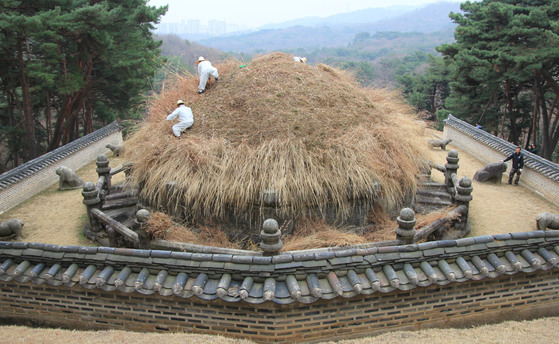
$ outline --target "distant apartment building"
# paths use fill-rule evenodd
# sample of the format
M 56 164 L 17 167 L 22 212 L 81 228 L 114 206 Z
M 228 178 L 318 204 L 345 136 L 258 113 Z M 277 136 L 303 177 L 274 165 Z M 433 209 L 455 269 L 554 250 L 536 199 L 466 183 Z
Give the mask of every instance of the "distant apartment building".
M 210 20 L 208 23 L 208 34 L 213 36 L 217 36 L 225 34 L 227 31 L 227 26 L 226 22 L 222 21 L 214 20 Z
M 157 25 L 155 32 L 157 34 L 196 34 L 194 35 L 204 34 L 210 36 L 218 36 L 241 31 L 245 31 L 249 29 L 246 25 L 233 24 L 218 20 L 209 20 L 207 25 L 203 25 L 200 19 L 188 19 L 187 21 L 183 20 L 179 23 L 161 23 Z
M 202 25 L 200 20 L 198 19 L 194 20 L 190 19 L 186 22 L 186 29 L 185 33 L 199 34 L 202 33 Z

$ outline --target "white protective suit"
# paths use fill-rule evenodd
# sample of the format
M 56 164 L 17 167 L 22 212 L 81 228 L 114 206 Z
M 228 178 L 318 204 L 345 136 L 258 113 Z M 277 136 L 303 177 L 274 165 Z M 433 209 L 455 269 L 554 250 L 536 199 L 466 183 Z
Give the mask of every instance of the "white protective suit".
M 172 129 L 175 136 L 180 137 L 181 133 L 192 126 L 194 121 L 193 116 L 192 110 L 188 107 L 183 104 L 181 104 L 178 108 L 173 111 L 167 118 L 168 121 L 174 120 L 178 115 L 179 121 L 177 124 L 173 125 Z
M 212 76 L 217 79 L 219 76 L 218 72 L 216 68 L 212 66 L 210 61 L 204 60 L 198 64 L 198 74 L 200 78 L 200 82 L 198 88 L 199 91 L 204 91 L 206 87 L 207 82 L 210 76 Z

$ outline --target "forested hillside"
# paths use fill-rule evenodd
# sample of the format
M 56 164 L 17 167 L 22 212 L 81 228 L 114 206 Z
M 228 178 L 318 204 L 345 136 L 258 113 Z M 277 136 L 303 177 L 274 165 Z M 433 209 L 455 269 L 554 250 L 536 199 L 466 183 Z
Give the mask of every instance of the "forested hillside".
M 153 24 L 165 13 L 166 9 L 147 6 L 144 0 L 131 0 L 96 1 L 92 2 L 47 0 L 43 1 L 0 1 L 0 114 L 0 172 L 73 140 L 117 118 L 131 116 L 139 92 L 149 87 L 150 79 L 161 63 L 158 50 L 159 44 L 152 37 Z

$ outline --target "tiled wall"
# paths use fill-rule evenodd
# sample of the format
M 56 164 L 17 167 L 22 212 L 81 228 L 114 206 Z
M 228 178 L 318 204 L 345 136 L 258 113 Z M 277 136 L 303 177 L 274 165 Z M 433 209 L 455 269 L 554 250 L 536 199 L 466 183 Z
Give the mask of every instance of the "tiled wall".
M 406 292 L 399 291 L 383 294 L 363 295 L 347 299 L 338 297 L 332 300 L 323 300 L 309 305 L 299 303 L 283 306 L 268 302 L 258 305 L 252 305 L 242 302 L 232 304 L 221 301 L 209 301 L 155 295 L 128 294 L 94 289 L 89 291 L 78 286 L 71 288 L 9 282 L 0 282 L 0 306 L 5 321 L 19 323 L 33 322 L 53 326 L 88 329 L 120 329 L 136 331 L 176 332 L 181 331 L 246 338 L 260 342 L 293 342 L 348 338 L 379 334 L 383 332 L 401 330 L 414 330 L 435 327 L 463 327 L 477 324 L 559 315 L 559 281 L 553 269 L 527 274 L 505 275 L 500 277 L 424 288 Z
M 59 178 L 55 171 L 58 166 L 65 166 L 70 168 L 76 170 L 94 161 L 98 155 L 109 152 L 106 146 L 107 144 L 120 145 L 122 142 L 122 134 L 119 130 L 109 135 L 104 137 L 97 141 L 93 142 L 85 147 L 74 153 L 45 167 L 41 167 L 40 169 L 29 176 L 7 187 L 0 190 L 0 214 L 12 208 L 53 185 L 58 182 Z

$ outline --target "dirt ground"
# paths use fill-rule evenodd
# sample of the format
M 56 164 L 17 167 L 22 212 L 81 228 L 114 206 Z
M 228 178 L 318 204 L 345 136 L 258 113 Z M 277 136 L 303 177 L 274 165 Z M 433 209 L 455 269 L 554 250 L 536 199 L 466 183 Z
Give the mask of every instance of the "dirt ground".
M 88 245 L 92 243 L 81 234 L 86 218 L 85 207 L 82 203 L 81 190 L 58 191 L 56 185 L 0 216 L 0 222 L 13 218 L 24 220 L 23 241 L 67 245 Z M 559 213 L 559 208 L 522 187 L 486 184 L 474 182 L 473 200 L 470 204 L 470 218 L 472 229 L 472 235 L 480 235 L 527 231 L 535 229 L 535 218 L 538 213 L 545 211 Z M 432 343 L 430 344 L 495 343 L 556 342 L 559 331 L 559 318 L 545 318 L 540 320 L 517 322 L 506 322 L 496 325 L 489 325 L 466 329 L 432 329 L 415 332 L 393 332 L 374 337 L 336 342 L 345 344 L 386 343 L 397 342 L 403 344 Z M 13 326 L 0 326 L 0 343 L 93 343 L 97 344 L 118 342 L 151 343 L 159 342 L 174 343 L 228 343 L 242 344 L 253 342 L 214 336 L 187 334 L 171 334 L 135 333 L 120 331 L 74 331 L 55 329 L 41 329 Z M 430 151 L 430 160 L 443 166 L 449 149 L 456 149 L 459 153 L 459 177 L 467 176 L 473 178 L 474 172 L 484 165 L 463 151 L 449 144 L 446 152 L 439 149 Z M 95 163 L 91 163 L 77 172 L 84 181 L 96 181 Z M 441 137 L 443 133 L 427 130 L 426 138 Z M 109 155 L 111 168 L 121 164 L 120 159 Z M 433 171 L 434 180 L 442 181 L 443 177 L 441 173 Z M 113 180 L 113 184 L 123 180 L 123 174 L 119 174 Z
M 535 320 L 518 322 L 509 321 L 496 325 L 487 325 L 465 329 L 431 329 L 414 332 L 408 331 L 386 333 L 379 336 L 340 341 L 326 341 L 321 344 L 384 344 L 388 343 L 411 344 L 447 344 L 498 343 L 516 344 L 531 343 L 557 343 L 557 335 L 559 331 L 559 317 L 553 317 Z M 59 343 L 74 344 L 102 344 L 125 343 L 148 344 L 158 343 L 175 344 L 199 344 L 208 343 L 231 344 L 250 344 L 252 341 L 234 339 L 217 336 L 199 335 L 182 333 L 172 334 L 137 333 L 121 331 L 75 331 L 56 329 L 33 329 L 16 326 L 5 326 L 0 328 L 0 344 L 30 343 L 51 344 Z

